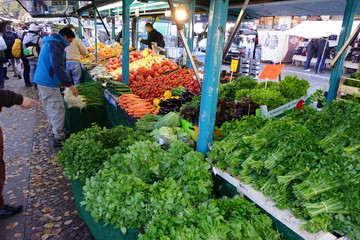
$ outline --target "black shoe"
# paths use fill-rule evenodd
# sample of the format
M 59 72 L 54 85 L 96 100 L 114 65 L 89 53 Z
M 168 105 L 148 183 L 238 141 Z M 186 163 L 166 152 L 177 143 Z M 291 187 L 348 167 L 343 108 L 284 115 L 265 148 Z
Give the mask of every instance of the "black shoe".
M 69 129 L 64 128 L 63 130 L 64 134 L 65 132 L 66 138 L 67 139 L 70 137 L 71 133 Z
M 32 87 L 32 84 L 30 83 L 25 83 L 25 86 L 28 87 Z
M 22 79 L 23 78 L 19 75 L 18 74 L 18 79 Z
M 4 79 L 8 80 L 10 79 L 6 76 L 5 75 Z
M 60 139 L 54 138 L 53 142 L 53 146 L 56 147 L 62 147 L 62 146 L 65 141 L 64 139 Z
M 1 210 L 0 211 L 0 217 L 5 217 L 12 216 L 22 211 L 23 207 L 22 205 L 15 205 L 11 206 L 9 205 L 5 205 L 5 207 Z

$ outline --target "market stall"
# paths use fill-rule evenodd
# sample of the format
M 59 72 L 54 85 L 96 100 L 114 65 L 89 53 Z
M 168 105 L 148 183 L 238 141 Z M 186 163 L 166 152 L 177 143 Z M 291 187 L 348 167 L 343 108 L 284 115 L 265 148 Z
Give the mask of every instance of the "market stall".
M 160 237 L 157 232 L 162 230 L 164 234 L 170 234 L 164 225 L 159 229 L 157 221 L 165 217 L 161 215 L 153 221 L 148 230 L 142 230 L 142 221 L 132 222 L 130 216 L 108 214 L 121 206 L 120 202 L 126 201 L 142 205 L 134 199 L 109 199 L 102 204 L 93 202 L 95 198 L 108 196 L 104 191 L 93 186 L 105 186 L 109 183 L 108 175 L 116 185 L 123 180 L 122 185 L 129 185 L 134 176 L 142 180 L 142 185 L 131 187 L 140 189 L 130 193 L 130 197 L 143 193 L 146 184 L 154 184 L 149 189 L 150 198 L 157 198 L 153 189 L 158 184 L 164 184 L 158 191 L 170 191 L 165 194 L 172 194 L 178 180 L 172 182 L 158 177 L 150 178 L 155 174 L 161 176 L 167 172 L 167 167 L 158 173 L 153 172 L 152 167 L 156 167 L 164 156 L 173 151 L 176 144 L 182 144 L 185 152 L 191 151 L 199 137 L 200 96 L 196 96 L 200 90 L 192 87 L 192 83 L 196 83 L 193 72 L 186 81 L 185 73 L 191 73 L 192 70 L 179 68 L 176 64 L 148 50 L 142 51 L 133 50 L 130 54 L 130 81 L 129 86 L 122 85 L 122 63 L 118 57 L 111 58 L 88 72 L 96 80 L 90 84 L 106 83 L 102 90 L 113 110 L 129 122 L 136 126 L 136 130 L 120 127 L 109 130 L 93 127 L 70 138 L 61 153 L 59 162 L 64 166 L 65 174 L 71 178 L 80 215 L 94 233 L 97 239 L 105 239 L 112 236 L 118 239 L 135 239 L 139 238 L 152 239 Z M 300 109 L 311 101 L 306 92 L 310 85 L 304 80 L 288 76 L 281 83 L 271 82 L 258 83 L 250 77 L 243 77 L 220 86 L 215 125 L 219 130 L 215 136 L 216 141 L 208 155 L 213 167 L 213 173 L 229 182 L 237 188 L 231 191 L 243 194 L 280 222 L 255 231 L 273 235 L 272 239 L 278 239 L 278 230 L 289 239 L 341 239 L 331 233 L 328 227 L 320 228 L 324 231 L 315 230 L 316 227 L 310 227 L 304 230 L 300 219 L 290 211 L 279 210 L 277 201 L 271 203 L 264 195 L 270 195 L 257 190 L 240 176 L 231 172 L 216 160 L 226 161 L 224 156 L 216 156 L 230 151 L 217 147 L 223 145 L 231 132 L 238 133 L 244 132 L 238 129 L 234 131 L 229 129 L 229 125 L 232 120 L 240 120 L 244 117 L 259 114 L 263 118 L 250 118 L 243 123 L 247 126 L 246 121 L 259 121 L 265 123 L 267 118 L 283 115 L 285 109 Z M 88 152 L 87 147 L 80 151 L 72 142 L 84 137 L 89 140 L 88 136 L 100 135 L 106 142 L 95 137 L 91 147 L 98 144 L 104 147 L 81 158 L 83 151 Z M 100 152 L 107 151 L 113 152 L 114 145 L 121 143 L 117 148 L 118 154 L 108 158 Z M 250 204 L 236 198 L 225 200 L 230 204 Z M 123 171 L 130 172 L 130 176 L 114 175 L 113 168 Z M 144 169 L 140 172 L 134 171 L 136 164 L 150 166 L 150 169 Z M 207 172 L 211 165 L 204 166 L 205 172 L 196 169 L 197 174 L 209 177 Z M 143 201 L 155 207 L 156 211 L 164 211 L 149 200 L 144 196 Z M 122 143 L 120 136 L 135 137 L 131 142 Z M 195 196 L 205 201 L 214 202 L 209 195 Z M 234 232 L 230 230 L 222 231 L 218 230 L 217 234 L 229 236 Z M 130 213 L 139 214 L 137 219 L 144 217 L 144 221 L 148 221 L 146 215 L 151 213 Z M 180 229 L 190 223 L 180 224 L 176 234 L 183 234 Z M 127 161 L 122 158 L 128 159 L 129 164 L 126 169 L 118 168 Z M 210 213 L 199 205 L 204 213 L 198 212 L 196 216 Z M 175 216 L 182 213 L 170 209 L 171 216 Z M 77 163 L 72 162 L 67 156 L 76 156 Z M 182 154 L 175 152 L 177 161 L 182 158 Z M 144 156 L 153 156 L 145 162 L 141 162 Z M 242 237 L 246 238 L 248 229 L 244 228 Z M 205 233 L 199 225 L 196 232 Z M 309 109 L 298 115 L 307 116 Z M 128 211 L 128 207 L 122 205 L 122 211 Z M 188 193 L 184 184 L 182 194 Z M 99 208 L 104 209 L 105 213 L 96 212 Z M 121 192 L 115 191 L 116 196 L 123 196 Z M 232 223 L 218 223 L 225 227 Z M 207 163 L 203 159 L 195 164 Z M 202 181 L 196 180 L 197 184 L 206 184 Z M 104 223 L 114 224 L 105 228 Z M 86 207 L 80 206 L 80 202 L 86 203 Z M 127 126 L 121 122 L 113 124 Z M 89 158 L 93 161 L 84 164 Z M 232 123 L 242 125 L 241 121 Z M 117 139 L 110 141 L 110 136 Z M 192 200 L 185 200 L 194 205 Z M 169 168 L 176 168 L 175 164 Z M 171 187 L 172 191 L 165 190 Z M 156 72 L 159 76 L 154 78 Z M 130 146 L 129 150 L 125 146 Z
M 335 56 L 336 47 L 338 44 L 338 37 L 340 33 L 341 29 L 342 21 L 303 21 L 298 25 L 290 30 L 284 31 L 284 34 L 298 36 L 304 39 L 319 39 L 323 37 L 333 36 L 328 40 L 330 48 L 330 56 L 327 57 L 325 61 L 325 65 L 329 65 L 331 61 Z M 357 58 L 358 54 L 354 51 L 356 50 L 349 49 L 344 66 L 344 73 L 349 69 L 358 69 Z M 305 41 L 303 46 L 299 46 L 292 59 L 296 63 L 305 63 L 307 57 L 303 55 L 306 47 Z M 351 31 L 354 31 L 356 26 L 359 24 L 359 21 L 354 21 Z M 311 60 L 311 64 L 315 65 L 316 61 L 316 56 Z

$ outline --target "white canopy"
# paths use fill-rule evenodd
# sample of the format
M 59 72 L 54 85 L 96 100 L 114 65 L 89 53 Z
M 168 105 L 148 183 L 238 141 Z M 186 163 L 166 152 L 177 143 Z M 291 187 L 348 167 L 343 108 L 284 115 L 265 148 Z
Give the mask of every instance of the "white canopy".
M 317 38 L 326 37 L 332 35 L 339 35 L 341 30 L 342 22 L 343 21 L 303 21 L 298 25 L 291 29 L 283 32 L 287 35 L 291 35 L 298 36 L 306 38 Z M 360 21 L 354 21 L 352 29 L 353 32 L 355 28 L 360 22 Z

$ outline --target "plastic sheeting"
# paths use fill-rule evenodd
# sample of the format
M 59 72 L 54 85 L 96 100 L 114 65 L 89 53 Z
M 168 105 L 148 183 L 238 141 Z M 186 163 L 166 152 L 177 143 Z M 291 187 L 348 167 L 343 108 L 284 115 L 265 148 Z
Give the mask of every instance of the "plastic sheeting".
M 258 34 L 259 43 L 261 46 L 261 60 L 266 61 L 273 61 L 274 63 L 278 63 L 282 61 L 286 55 L 288 50 L 288 36 L 282 32 L 281 31 L 263 30 L 264 31 L 259 31 Z
M 287 35 L 291 35 L 298 36 L 306 38 L 316 38 L 327 37 L 331 35 L 339 35 L 341 30 L 342 25 L 342 21 L 303 21 L 298 25 L 291 29 L 283 32 Z M 352 32 L 360 22 L 360 21 L 355 21 L 353 25 Z

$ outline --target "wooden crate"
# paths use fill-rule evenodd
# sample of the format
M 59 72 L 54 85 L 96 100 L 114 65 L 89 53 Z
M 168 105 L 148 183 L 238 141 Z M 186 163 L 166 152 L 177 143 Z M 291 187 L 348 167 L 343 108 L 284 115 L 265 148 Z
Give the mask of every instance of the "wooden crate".
M 355 81 L 356 82 L 360 82 L 360 80 L 352 78 L 347 77 L 343 77 L 340 79 L 340 83 L 338 91 L 337 98 L 339 100 L 344 100 L 341 97 L 343 93 L 348 94 L 360 94 L 359 90 L 360 88 L 344 85 L 344 81 L 347 80 Z

